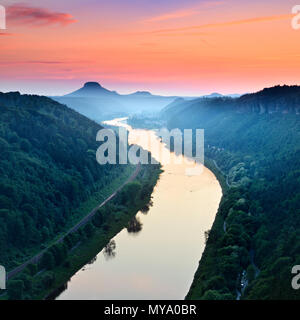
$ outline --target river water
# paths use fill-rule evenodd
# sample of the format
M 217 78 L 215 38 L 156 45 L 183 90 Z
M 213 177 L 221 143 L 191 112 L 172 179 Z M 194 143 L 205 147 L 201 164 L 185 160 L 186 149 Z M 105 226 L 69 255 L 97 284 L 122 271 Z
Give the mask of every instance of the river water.
M 137 224 L 142 228 L 133 228 L 136 232 L 130 232 L 125 228 L 113 238 L 111 250 L 103 250 L 97 255 L 92 263 L 85 266 L 74 275 L 68 283 L 66 289 L 56 298 L 61 300 L 78 299 L 184 299 L 190 287 L 205 245 L 205 231 L 211 229 L 222 195 L 221 187 L 213 173 L 205 167 L 201 167 L 202 173 L 198 175 L 187 175 L 187 169 L 201 166 L 193 162 L 171 153 L 155 134 L 154 131 L 134 129 L 124 123 L 123 119 L 109 120 L 106 124 L 126 127 L 129 131 L 129 142 L 138 144 L 152 152 L 153 157 L 157 159 L 163 154 L 170 156 L 170 163 L 164 163 L 162 169 L 164 170 L 152 194 L 152 205 L 147 213 L 138 212 L 136 216 Z M 151 146 L 147 141 L 146 136 L 152 141 Z M 186 160 L 182 164 L 178 164 L 182 159 Z

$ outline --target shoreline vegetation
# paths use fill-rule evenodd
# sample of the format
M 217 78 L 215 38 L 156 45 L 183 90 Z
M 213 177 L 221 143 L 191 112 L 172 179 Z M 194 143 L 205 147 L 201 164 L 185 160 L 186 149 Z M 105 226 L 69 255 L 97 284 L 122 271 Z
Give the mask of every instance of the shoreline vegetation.
M 222 189 L 222 195 L 218 209 L 212 226 L 209 232 L 209 236 L 212 230 L 216 233 L 220 234 L 224 233 L 225 224 L 225 220 L 221 217 L 221 204 L 225 201 L 229 187 L 227 183 L 227 180 L 224 174 L 217 165 L 215 160 L 206 157 L 204 162 L 205 167 L 212 171 L 219 183 Z M 206 263 L 203 261 L 208 254 L 209 249 L 206 242 L 204 250 L 201 257 L 191 285 L 187 294 L 184 300 L 192 300 L 197 299 L 197 293 L 195 289 L 197 281 L 200 276 L 202 269 L 202 265 Z M 227 295 L 224 299 L 235 300 L 233 296 Z M 210 240 L 208 236 L 207 242 Z
M 299 216 L 299 154 L 299 86 L 277 86 L 234 99 L 230 98 L 198 99 L 191 101 L 181 101 L 166 108 L 160 115 L 169 129 L 178 128 L 182 130 L 186 128 L 194 129 L 201 128 L 205 130 L 205 155 L 225 174 L 222 186 L 229 188 L 224 192 L 215 221 L 209 233 L 205 249 L 194 277 L 193 283 L 185 299 L 218 300 L 298 300 L 300 291 L 294 290 L 291 284 L 293 276 L 291 272 L 293 266 L 299 265 Z M 216 173 L 213 166 L 209 167 Z
M 124 186 L 111 201 L 105 204 L 90 221 L 73 233 L 66 236 L 62 243 L 54 245 L 48 249 L 41 260 L 38 264 L 31 264 L 11 280 L 9 285 L 7 294 L 1 297 L 0 299 L 54 299 L 61 288 L 66 288 L 67 283 L 74 274 L 91 261 L 105 248 L 109 250 L 110 240 L 124 228 L 133 220 L 139 210 L 146 210 L 151 202 L 151 194 L 159 178 L 161 170 L 159 165 L 151 166 L 142 165 L 135 179 Z

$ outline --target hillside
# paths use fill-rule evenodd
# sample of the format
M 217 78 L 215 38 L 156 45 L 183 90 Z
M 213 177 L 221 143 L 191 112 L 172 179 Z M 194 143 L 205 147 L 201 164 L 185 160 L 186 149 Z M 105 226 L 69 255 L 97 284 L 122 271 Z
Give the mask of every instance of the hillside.
M 171 118 L 186 108 L 194 108 L 194 111 L 201 106 L 202 110 L 209 109 L 213 112 L 217 109 L 218 113 L 223 112 L 232 111 L 240 113 L 270 114 L 277 113 L 283 113 L 281 114 L 292 113 L 299 114 L 300 110 L 300 86 L 276 86 L 271 88 L 267 88 L 259 92 L 250 94 L 246 94 L 240 97 L 235 98 L 227 96 L 209 98 L 205 97 L 195 99 L 188 101 L 178 99 L 161 110 L 161 117 Z
M 96 161 L 95 153 L 99 145 L 94 137 L 101 126 L 70 109 L 46 97 L 22 95 L 16 92 L 6 94 L 0 93 L 0 143 L 1 147 L 0 168 L 0 262 L 9 270 L 40 249 L 73 221 L 76 209 L 96 191 L 103 190 L 104 194 L 106 186 L 124 172 L 125 167 L 114 165 L 100 166 Z
M 291 288 L 292 267 L 300 263 L 300 212 L 299 208 L 300 194 L 300 120 L 299 116 L 300 86 L 278 86 L 252 94 L 248 94 L 236 99 L 229 98 L 199 99 L 175 105 L 164 114 L 170 128 L 205 128 L 206 164 L 219 175 L 219 168 L 228 182 L 223 187 L 224 195 L 194 280 L 187 299 L 234 299 L 241 295 L 241 299 L 299 299 L 299 292 Z

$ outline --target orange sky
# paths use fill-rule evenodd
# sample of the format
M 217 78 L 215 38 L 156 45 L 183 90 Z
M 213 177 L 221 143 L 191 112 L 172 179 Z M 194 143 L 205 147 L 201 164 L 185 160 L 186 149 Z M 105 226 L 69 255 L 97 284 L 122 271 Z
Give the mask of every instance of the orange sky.
M 296 4 L 294 0 L 243 1 L 231 0 L 190 0 L 184 1 L 166 0 L 162 6 L 161 1 L 129 0 L 98 1 L 94 0 L 41 1 L 35 0 L 18 2 L 0 0 L 7 10 L 7 30 L 0 30 L 0 91 L 17 91 L 44 94 L 64 94 L 80 86 L 84 81 L 98 81 L 104 86 L 122 93 L 140 90 L 146 90 L 162 94 L 200 95 L 212 92 L 231 93 L 239 93 L 255 91 L 267 86 L 279 84 L 299 84 L 300 56 L 300 30 L 295 30 L 291 27 L 292 7 Z

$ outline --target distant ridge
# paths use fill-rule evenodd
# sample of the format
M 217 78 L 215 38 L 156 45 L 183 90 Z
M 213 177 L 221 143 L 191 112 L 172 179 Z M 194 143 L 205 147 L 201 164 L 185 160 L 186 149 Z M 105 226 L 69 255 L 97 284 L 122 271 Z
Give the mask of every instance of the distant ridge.
M 204 98 L 215 98 L 226 97 L 237 98 L 243 95 L 241 94 L 229 94 L 225 95 L 218 93 L 210 93 L 212 94 L 201 96 Z
M 100 95 L 105 95 L 118 96 L 118 94 L 103 87 L 97 82 L 86 82 L 83 87 L 69 94 L 65 95 L 67 97 L 96 97 Z
M 192 100 L 186 101 L 178 99 L 164 108 L 161 112 L 161 116 L 164 118 L 168 118 L 173 115 L 178 114 L 190 113 L 191 117 L 195 111 L 205 110 L 206 109 L 211 111 L 224 112 L 232 111 L 239 113 L 276 114 L 287 114 L 287 113 L 299 115 L 300 113 L 300 86 L 288 86 L 284 85 L 282 86 L 276 86 L 264 89 L 255 93 L 246 94 L 236 98 L 228 96 L 220 96 L 208 98 L 207 97 L 203 97 Z
M 212 98 L 223 97 L 223 95 L 219 93 L 211 93 L 211 94 L 203 96 L 205 98 Z
M 111 117 L 125 116 L 138 113 L 144 113 L 149 114 L 157 112 L 176 99 L 177 97 L 171 97 L 155 95 L 147 91 L 139 91 L 129 94 L 120 94 L 115 91 L 108 90 L 95 81 L 87 82 L 79 89 L 66 95 L 57 97 L 52 97 L 53 99 L 74 109 L 84 115 L 92 119 L 99 121 L 110 119 Z
M 146 91 L 138 91 L 129 95 L 134 96 L 146 96 L 150 97 L 148 96 L 153 96 L 150 92 Z

